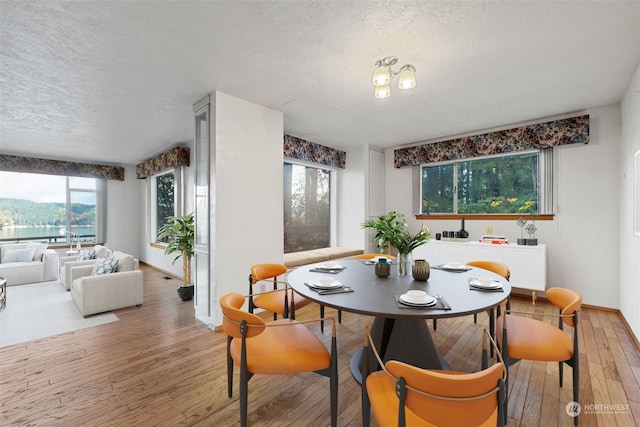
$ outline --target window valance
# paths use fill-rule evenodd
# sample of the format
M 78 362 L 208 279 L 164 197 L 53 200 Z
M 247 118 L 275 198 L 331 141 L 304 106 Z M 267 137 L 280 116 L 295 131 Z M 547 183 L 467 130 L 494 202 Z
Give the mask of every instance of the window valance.
M 488 133 L 394 150 L 394 167 L 412 166 L 421 164 L 453 160 L 513 152 L 524 151 L 578 143 L 589 144 L 589 115 L 581 116 Z
M 284 134 L 284 156 L 291 159 L 300 160 L 322 165 L 344 169 L 346 162 L 346 152 L 325 146 L 292 136 Z
M 189 147 L 182 146 L 178 146 L 136 165 L 136 175 L 138 179 L 144 179 L 147 177 L 172 168 L 180 166 L 190 166 L 190 151 Z
M 15 172 L 32 173 L 41 173 L 45 174 L 82 177 L 124 181 L 124 167 L 63 161 L 36 158 L 6 155 L 0 155 L 0 170 Z

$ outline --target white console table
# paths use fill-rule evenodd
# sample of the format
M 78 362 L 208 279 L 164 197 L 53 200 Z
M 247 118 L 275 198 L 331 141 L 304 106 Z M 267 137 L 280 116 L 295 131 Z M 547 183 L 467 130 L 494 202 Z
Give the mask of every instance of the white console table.
M 460 262 L 464 263 L 477 260 L 496 261 L 507 265 L 511 273 L 510 282 L 513 287 L 531 290 L 533 303 L 535 304 L 536 292 L 540 291 L 544 292 L 546 288 L 546 245 L 527 246 L 514 244 L 498 244 L 480 243 L 476 241 L 457 241 L 437 240 L 433 239 L 413 251 L 413 259 L 425 259 L 430 263 Z

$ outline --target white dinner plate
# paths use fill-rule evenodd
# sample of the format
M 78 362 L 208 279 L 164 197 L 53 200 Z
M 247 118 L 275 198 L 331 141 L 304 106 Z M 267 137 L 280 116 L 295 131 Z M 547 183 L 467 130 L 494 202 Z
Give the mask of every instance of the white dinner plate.
M 312 280 L 308 283 L 309 286 L 318 289 L 334 289 L 342 287 L 343 285 L 341 282 L 333 278 L 320 277 L 316 279 Z
M 495 280 L 491 279 L 485 279 L 481 278 L 479 279 L 473 279 L 469 281 L 470 285 L 480 289 L 498 289 L 502 287 L 501 283 Z
M 316 267 L 316 268 L 326 270 L 333 270 L 342 269 L 343 267 L 342 265 L 335 263 L 327 263 L 325 264 L 321 264 Z
M 449 263 L 443 264 L 441 268 L 445 269 L 454 270 L 467 270 L 469 267 L 467 265 L 460 263 L 455 262 L 451 262 Z
M 433 297 L 429 295 L 425 294 L 425 295 L 421 297 L 417 297 L 406 294 L 402 294 L 398 298 L 401 303 L 406 305 L 418 307 L 426 307 L 431 306 L 436 304 L 437 300 Z

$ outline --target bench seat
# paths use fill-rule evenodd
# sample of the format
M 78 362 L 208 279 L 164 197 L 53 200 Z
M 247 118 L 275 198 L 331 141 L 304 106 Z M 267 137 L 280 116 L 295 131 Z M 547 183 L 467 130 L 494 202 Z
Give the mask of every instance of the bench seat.
M 284 255 L 284 265 L 289 268 L 293 268 L 304 265 L 348 257 L 364 253 L 363 250 L 341 247 L 329 247 L 285 254 Z

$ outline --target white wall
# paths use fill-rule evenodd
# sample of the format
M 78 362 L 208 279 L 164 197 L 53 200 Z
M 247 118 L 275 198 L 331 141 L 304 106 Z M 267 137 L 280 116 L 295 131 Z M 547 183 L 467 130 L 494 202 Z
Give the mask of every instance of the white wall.
M 251 265 L 258 263 L 282 262 L 284 249 L 283 234 L 283 117 L 281 113 L 216 91 L 215 127 L 215 182 L 216 188 L 215 213 L 215 249 L 211 252 L 216 254 L 212 262 L 215 266 L 215 280 L 211 303 L 215 311 L 215 325 L 221 324 L 221 316 L 217 301 L 220 296 L 230 292 L 247 293 L 247 280 Z
M 125 168 L 125 181 L 108 180 L 106 187 L 107 197 L 106 222 L 106 238 L 105 243 L 109 248 L 131 254 L 137 257 L 140 257 L 138 230 L 141 225 L 140 220 L 143 201 L 140 196 L 138 182 L 136 178 L 135 165 L 127 165 Z
M 582 112 L 590 115 L 590 144 L 562 147 L 557 148 L 556 164 L 557 174 L 556 181 L 558 202 L 555 219 L 551 221 L 538 221 L 536 237 L 547 246 L 547 287 L 560 286 L 574 289 L 582 293 L 586 304 L 615 308 L 619 308 L 619 257 L 618 234 L 619 225 L 618 206 L 618 190 L 619 180 L 618 153 L 620 142 L 620 106 L 612 106 Z M 385 152 L 386 174 L 386 211 L 395 210 L 406 214 L 412 233 L 419 230 L 421 222 L 414 220 L 412 202 L 412 168 L 397 169 L 393 167 L 393 150 L 388 148 Z M 489 225 L 513 241 L 519 236 L 520 229 L 514 221 L 503 221 L 467 220 L 465 227 L 470 234 L 470 239 L 478 239 Z M 460 230 L 460 220 L 429 220 L 428 225 L 432 234 L 446 230 Z
M 337 177 L 338 184 L 337 193 L 337 241 L 336 246 L 340 246 L 359 249 L 365 247 L 364 232 L 360 225 L 366 216 L 365 208 L 366 204 L 365 198 L 366 194 L 365 187 L 365 181 L 368 151 L 367 147 L 361 146 L 353 148 L 346 149 L 346 168 L 338 170 Z
M 619 153 L 619 161 L 620 167 L 616 175 L 620 193 L 620 202 L 619 206 L 620 214 L 619 228 L 620 242 L 620 308 L 622 313 L 634 332 L 636 337 L 640 337 L 640 313 L 638 309 L 640 302 L 640 237 L 633 235 L 634 190 L 633 181 L 633 175 L 634 171 L 632 161 L 634 152 L 640 149 L 640 64 L 635 72 L 623 98 L 621 106 L 622 128 L 621 143 Z

